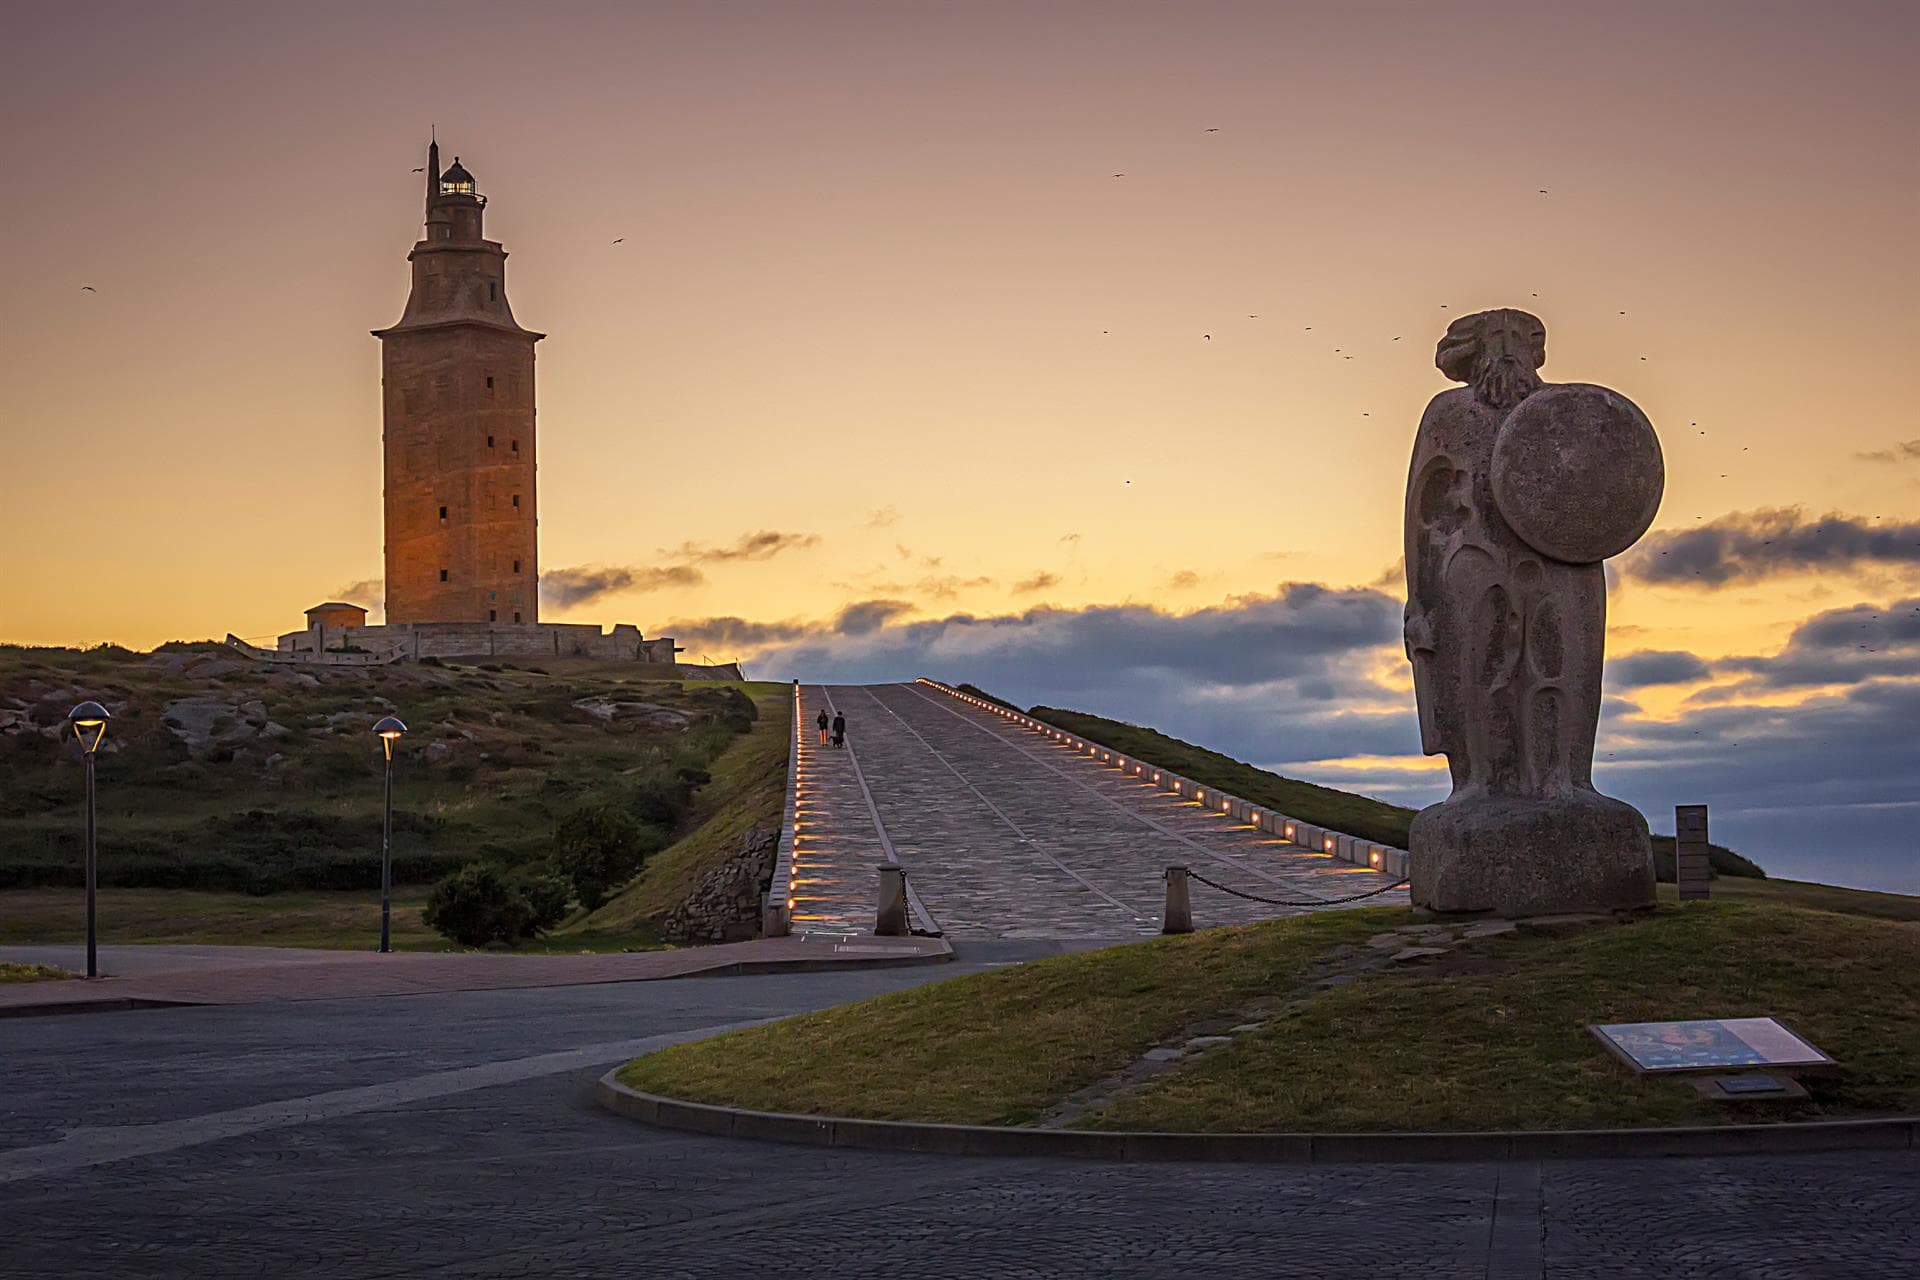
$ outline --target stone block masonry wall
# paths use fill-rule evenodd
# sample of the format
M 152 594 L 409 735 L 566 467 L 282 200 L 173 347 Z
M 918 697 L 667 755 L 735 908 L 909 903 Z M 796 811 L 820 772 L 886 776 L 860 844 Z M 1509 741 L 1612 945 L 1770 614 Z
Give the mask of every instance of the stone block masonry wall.
M 994 702 L 972 696 L 937 681 L 922 677 L 918 683 L 1048 736 L 1166 790 L 1208 806 L 1295 845 L 1347 862 L 1401 878 L 1409 875 L 1407 852 L 1302 821 L 1277 811 L 1186 778 Z
M 676 649 L 671 638 L 646 639 L 637 627 L 622 623 L 605 632 L 593 624 L 530 623 L 466 623 L 448 622 L 345 627 L 316 626 L 279 636 L 278 649 L 281 654 L 328 655 L 343 649 L 359 649 L 371 654 L 398 653 L 408 658 L 493 656 L 536 660 L 542 657 L 586 656 L 604 660 L 673 664 Z
M 756 826 L 745 833 L 737 853 L 708 872 L 687 899 L 667 915 L 662 932 L 669 941 L 690 944 L 748 941 L 760 935 L 762 903 L 781 842 L 779 835 Z
M 792 876 L 797 813 L 798 759 L 800 735 L 808 728 L 803 722 L 803 707 L 799 682 L 795 679 L 792 690 L 792 710 L 782 823 L 762 912 L 762 932 L 769 937 L 790 936 L 792 921 Z

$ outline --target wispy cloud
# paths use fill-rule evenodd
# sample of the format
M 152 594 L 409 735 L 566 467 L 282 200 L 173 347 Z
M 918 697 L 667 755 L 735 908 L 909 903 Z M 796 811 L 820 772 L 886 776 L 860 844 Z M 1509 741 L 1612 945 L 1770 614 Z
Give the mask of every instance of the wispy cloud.
M 1860 461 L 1885 464 L 1920 460 L 1920 438 L 1896 443 L 1888 449 L 1865 452 L 1858 452 L 1853 456 Z
M 1195 571 L 1190 569 L 1182 569 L 1172 574 L 1167 581 L 1166 585 L 1170 588 L 1178 590 L 1190 589 L 1199 586 L 1202 577 Z
M 808 548 L 818 544 L 820 540 L 818 534 L 784 532 L 764 530 L 743 535 L 732 544 L 719 546 L 687 542 L 674 550 L 662 553 L 669 559 L 687 564 L 712 564 L 736 561 L 761 561 L 770 559 L 784 552 Z
M 867 523 L 867 527 L 878 528 L 883 528 L 892 526 L 899 520 L 899 513 L 892 505 L 871 511 Z
M 384 598 L 384 579 L 376 577 L 354 581 L 336 589 L 331 598 L 344 602 L 360 604 L 376 603 Z
M 1652 533 L 1620 562 L 1628 577 L 1645 582 L 1719 587 L 1732 582 L 1754 580 L 1781 573 L 1823 569 L 1845 569 L 1869 563 L 1920 566 L 1920 523 L 1834 513 L 1809 520 L 1799 508 L 1734 512 L 1692 529 Z
M 1013 594 L 1029 594 L 1046 590 L 1058 585 L 1062 581 L 1058 575 L 1043 570 L 1037 572 L 1030 577 L 1014 583 L 1011 588 Z
M 568 608 L 621 592 L 642 593 L 677 587 L 683 588 L 701 585 L 706 579 L 700 570 L 684 563 L 657 567 L 629 566 L 582 566 L 544 571 L 540 577 L 540 593 L 543 601 L 557 608 Z
M 783 553 L 810 547 L 820 542 L 817 534 L 765 530 L 744 534 L 730 544 L 718 546 L 688 541 L 673 549 L 662 549 L 655 564 L 585 565 L 544 571 L 539 579 L 542 601 L 557 609 L 573 608 L 619 593 L 646 593 L 669 589 L 698 587 L 708 580 L 700 567 L 768 560 Z

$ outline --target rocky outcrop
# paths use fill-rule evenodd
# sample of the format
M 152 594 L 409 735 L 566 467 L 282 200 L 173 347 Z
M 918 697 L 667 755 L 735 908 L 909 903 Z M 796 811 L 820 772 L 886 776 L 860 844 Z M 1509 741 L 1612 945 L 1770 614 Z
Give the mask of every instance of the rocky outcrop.
M 650 702 L 619 700 L 603 697 L 591 697 L 575 700 L 571 706 L 596 720 L 618 729 L 678 729 L 686 727 L 690 722 L 690 717 L 679 711 Z
M 685 902 L 668 914 L 662 929 L 666 939 L 678 943 L 711 943 L 749 940 L 759 935 L 761 900 L 770 882 L 778 845 L 777 833 L 757 826 L 746 831 L 737 853 L 709 871 Z

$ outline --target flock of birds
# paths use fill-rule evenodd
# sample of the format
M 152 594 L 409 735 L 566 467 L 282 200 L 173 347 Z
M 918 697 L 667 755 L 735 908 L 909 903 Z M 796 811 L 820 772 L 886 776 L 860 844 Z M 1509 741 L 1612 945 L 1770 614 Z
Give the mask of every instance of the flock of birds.
M 1356 355 L 1338 347 L 1332 349 L 1332 354 L 1338 355 L 1345 361 L 1356 360 Z M 79 287 L 84 292 L 98 294 L 98 289 L 90 284 L 84 284 Z M 1201 131 L 1210 134 L 1222 132 L 1220 127 L 1207 127 Z M 611 244 L 615 246 L 624 243 L 626 237 L 622 236 L 612 239 Z M 425 173 L 425 166 L 412 168 L 410 173 L 419 174 Z M 1698 428 L 1698 422 L 1688 424 L 1698 430 L 1698 435 L 1705 436 L 1708 432 Z M 1260 320 L 1259 313 L 1248 313 L 1245 317 L 1249 320 Z M 1551 195 L 1550 189 L 1540 188 L 1536 193 L 1541 196 Z M 1111 174 L 1112 179 L 1124 179 L 1127 175 L 1123 172 Z M 1211 342 L 1212 334 L 1204 332 L 1201 336 L 1204 341 Z M 1402 342 L 1402 335 L 1393 335 L 1391 342 Z M 1438 304 L 1439 310 L 1450 310 L 1450 304 Z M 1624 317 L 1629 314 L 1627 310 L 1621 308 L 1617 314 Z M 1529 297 L 1537 300 L 1540 296 L 1538 292 L 1532 292 Z M 1312 333 L 1313 325 L 1306 325 L 1303 331 Z M 1371 417 L 1370 411 L 1362 411 L 1360 417 Z M 1720 479 L 1729 478 L 1730 473 L 1720 473 Z M 1110 335 L 1111 329 L 1102 329 L 1102 335 Z M 1637 358 L 1642 362 L 1649 360 L 1645 354 Z M 1695 520 L 1704 520 L 1704 515 L 1696 515 Z M 1749 451 L 1749 447 L 1743 445 L 1741 452 Z M 1661 555 L 1669 554 L 1662 550 Z M 1126 483 L 1131 486 L 1130 478 Z

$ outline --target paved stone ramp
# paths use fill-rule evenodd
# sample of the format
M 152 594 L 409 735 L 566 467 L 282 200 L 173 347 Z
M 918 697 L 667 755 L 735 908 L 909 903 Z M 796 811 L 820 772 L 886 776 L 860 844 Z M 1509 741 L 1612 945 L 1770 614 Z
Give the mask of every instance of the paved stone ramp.
M 804 738 L 799 768 L 800 828 L 795 848 L 796 930 L 871 928 L 880 863 L 898 858 L 928 913 L 951 938 L 1134 938 L 1159 932 L 1166 866 L 1181 863 L 1218 882 L 1261 897 L 1313 904 L 1390 885 L 1391 878 L 1298 847 L 1102 764 L 1066 746 L 921 684 L 803 687 Z M 1193 906 L 1196 926 L 1239 923 L 1324 909 L 1318 906 L 1278 907 L 1246 902 L 1195 883 Z M 819 747 L 811 719 L 823 705 L 847 715 L 849 750 Z M 1405 903 L 1404 888 L 1365 900 L 1366 904 Z

